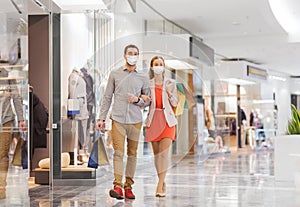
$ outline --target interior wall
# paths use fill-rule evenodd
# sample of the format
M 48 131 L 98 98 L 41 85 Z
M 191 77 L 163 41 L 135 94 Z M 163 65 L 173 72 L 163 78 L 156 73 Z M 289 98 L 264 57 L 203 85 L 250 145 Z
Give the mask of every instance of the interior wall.
M 29 83 L 33 88 L 34 93 L 35 93 L 49 110 L 49 15 L 29 15 L 28 28 L 29 45 L 28 49 L 29 53 L 29 66 L 28 75 Z
M 29 64 L 28 77 L 29 85 L 33 86 L 33 91 L 39 98 L 48 109 L 50 109 L 49 104 L 50 97 L 49 90 L 49 72 L 50 68 L 49 66 L 50 62 L 49 53 L 49 15 L 28 15 L 28 58 Z M 31 154 L 34 146 L 30 143 L 30 149 L 31 169 L 35 169 L 38 165 L 39 160 L 44 158 L 49 157 L 49 135 L 47 135 L 47 148 L 34 148 L 34 155 Z
M 115 67 L 119 67 L 123 65 L 124 65 L 125 61 L 123 57 L 125 45 L 126 46 L 129 44 L 135 44 L 139 49 L 141 54 L 139 60 L 138 64 L 139 68 L 143 68 L 143 40 L 144 36 L 143 25 L 143 20 L 140 18 L 134 13 L 130 14 L 116 14 L 114 18 L 115 35 L 115 40 L 114 44 L 115 48 L 114 61 Z
M 290 117 L 291 101 L 290 82 L 289 80 L 285 81 L 275 80 L 268 80 L 268 81 L 262 84 L 261 86 L 261 90 L 262 98 L 271 99 L 273 98 L 272 94 L 275 93 L 276 102 L 278 109 L 277 123 L 278 128 L 277 131 L 277 135 L 287 134 L 286 133 L 287 127 Z M 268 93 L 268 95 L 265 94 Z

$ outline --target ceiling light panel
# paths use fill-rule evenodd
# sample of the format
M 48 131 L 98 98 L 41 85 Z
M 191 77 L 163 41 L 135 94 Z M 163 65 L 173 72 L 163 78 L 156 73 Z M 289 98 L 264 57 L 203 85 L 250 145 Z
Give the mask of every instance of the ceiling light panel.
M 93 9 L 91 10 L 98 9 L 108 9 L 102 0 L 53 0 L 58 6 L 64 10 L 75 10 L 82 9 L 80 10 Z

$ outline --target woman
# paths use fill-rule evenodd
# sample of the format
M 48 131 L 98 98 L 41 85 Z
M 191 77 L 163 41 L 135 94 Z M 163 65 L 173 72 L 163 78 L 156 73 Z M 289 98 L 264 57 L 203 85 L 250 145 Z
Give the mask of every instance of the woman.
M 151 93 L 150 97 L 142 95 L 142 98 L 146 101 L 151 101 L 147 118 L 145 123 L 146 125 L 146 141 L 151 142 L 154 154 L 154 158 L 155 166 L 157 172 L 158 178 L 158 182 L 156 190 L 156 197 L 164 197 L 166 192 L 165 180 L 168 164 L 168 154 L 170 147 L 172 143 L 175 139 L 175 125 L 177 124 L 177 120 L 173 111 L 172 107 L 176 107 L 178 102 L 177 92 L 176 85 L 175 81 L 170 79 L 165 78 L 164 73 L 165 65 L 164 60 L 161 56 L 156 56 L 151 59 L 150 65 L 150 69 L 149 73 Z

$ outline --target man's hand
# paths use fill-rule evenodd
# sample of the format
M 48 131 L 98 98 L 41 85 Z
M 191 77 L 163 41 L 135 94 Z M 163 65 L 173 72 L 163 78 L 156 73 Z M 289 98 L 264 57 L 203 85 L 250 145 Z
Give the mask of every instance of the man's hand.
M 26 124 L 24 121 L 25 120 L 20 120 L 18 126 L 19 124 L 19 128 L 20 128 L 24 131 L 28 130 L 27 129 Z
M 140 99 L 133 94 L 129 93 L 128 94 L 128 102 L 133 103 L 137 103 L 139 100 Z
M 101 130 L 101 131 L 104 130 L 105 126 L 105 121 L 101 120 L 99 120 L 97 124 L 97 128 Z

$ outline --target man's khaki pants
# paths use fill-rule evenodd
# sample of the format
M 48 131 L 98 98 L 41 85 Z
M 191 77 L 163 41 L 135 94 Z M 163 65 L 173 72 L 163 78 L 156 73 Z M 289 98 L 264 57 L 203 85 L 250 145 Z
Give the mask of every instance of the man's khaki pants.
M 13 122 L 11 121 L 6 123 L 2 126 L 3 128 L 1 132 L 0 130 L 0 196 L 1 198 L 5 198 L 6 181 L 9 163 L 9 159 L 8 155 L 12 138 L 12 134 L 11 129 Z
M 113 184 L 114 186 L 126 189 L 130 189 L 134 182 L 133 179 L 136 167 L 138 142 L 141 130 L 142 123 L 132 124 L 124 124 L 114 121 L 112 123 L 112 139 L 114 151 L 113 161 L 114 173 L 114 180 Z M 127 139 L 127 161 L 125 173 L 125 180 L 124 187 L 122 181 L 124 168 L 123 158 L 124 156 L 124 149 L 125 139 Z

